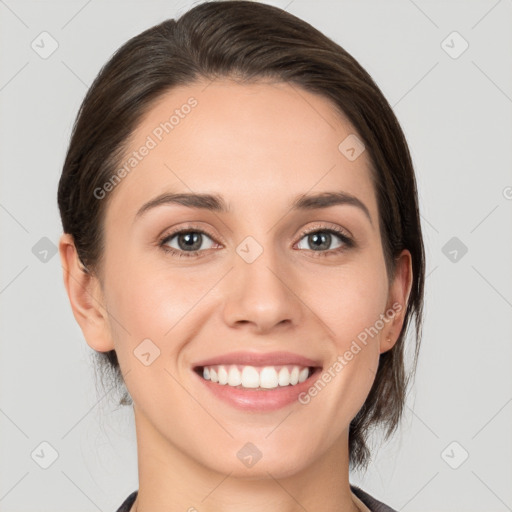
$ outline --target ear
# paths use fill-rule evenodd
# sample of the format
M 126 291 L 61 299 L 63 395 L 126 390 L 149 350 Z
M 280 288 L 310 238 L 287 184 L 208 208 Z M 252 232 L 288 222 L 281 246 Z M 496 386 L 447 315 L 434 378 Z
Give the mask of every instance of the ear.
M 104 298 L 98 278 L 87 271 L 80 261 L 71 235 L 65 233 L 60 237 L 59 248 L 64 283 L 70 302 L 73 314 L 82 331 L 88 345 L 98 352 L 104 352 L 114 349 L 114 346 L 110 330 L 107 311 L 104 305 Z
M 396 263 L 396 269 L 390 289 L 385 316 L 390 320 L 385 323 L 385 327 L 381 333 L 380 346 L 380 353 L 384 353 L 392 348 L 398 339 L 403 326 L 409 297 L 413 281 L 412 258 L 410 252 L 404 249 L 400 255 Z

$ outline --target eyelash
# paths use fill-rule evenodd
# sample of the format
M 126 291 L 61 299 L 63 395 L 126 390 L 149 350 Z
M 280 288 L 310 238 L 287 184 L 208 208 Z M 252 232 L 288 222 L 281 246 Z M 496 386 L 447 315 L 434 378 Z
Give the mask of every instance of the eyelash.
M 195 258 L 202 257 L 205 250 L 189 251 L 185 251 L 177 250 L 165 244 L 178 235 L 185 233 L 197 233 L 206 235 L 215 241 L 215 237 L 210 233 L 204 229 L 193 226 L 187 227 L 167 234 L 159 240 L 159 247 L 165 252 L 178 257 L 190 257 Z M 340 253 L 355 246 L 354 241 L 346 235 L 344 231 L 335 227 L 331 228 L 327 228 L 323 226 L 315 226 L 301 232 L 299 238 L 299 242 L 304 236 L 315 233 L 329 233 L 338 236 L 344 245 L 338 248 L 325 251 L 316 251 L 310 250 L 314 255 L 314 257 L 326 257 L 331 255 Z

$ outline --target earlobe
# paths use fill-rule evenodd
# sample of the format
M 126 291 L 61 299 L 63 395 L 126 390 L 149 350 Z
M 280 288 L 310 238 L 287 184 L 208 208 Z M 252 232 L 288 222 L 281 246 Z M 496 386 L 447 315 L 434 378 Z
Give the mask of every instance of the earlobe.
M 380 347 L 380 352 L 381 354 L 388 351 L 389 350 L 395 345 L 397 339 L 393 339 L 389 336 L 385 336 L 387 337 L 383 340 L 385 341 L 381 340 Z
M 89 346 L 95 350 L 101 352 L 112 350 L 114 346 L 108 322 L 108 315 L 103 303 L 103 298 L 97 277 L 88 272 L 80 262 L 71 234 L 64 233 L 61 237 L 59 243 L 59 250 L 63 275 L 63 279 L 74 317 L 79 325 Z
M 408 250 L 404 249 L 397 260 L 395 275 L 390 290 L 387 311 L 394 311 L 392 318 L 388 323 L 381 336 L 380 347 L 380 353 L 383 353 L 393 348 L 399 337 L 404 323 L 407 306 L 413 281 L 412 260 L 411 254 Z

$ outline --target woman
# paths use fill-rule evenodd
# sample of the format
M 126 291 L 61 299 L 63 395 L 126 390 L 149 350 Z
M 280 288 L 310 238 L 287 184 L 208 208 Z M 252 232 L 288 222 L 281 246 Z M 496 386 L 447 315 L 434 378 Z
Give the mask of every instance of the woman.
M 127 41 L 103 68 L 85 97 L 74 127 L 59 186 L 58 197 L 64 232 L 59 245 L 65 285 L 73 311 L 89 346 L 98 353 L 101 364 L 114 371 L 133 406 L 137 439 L 139 489 L 127 497 L 117 512 L 202 511 L 394 510 L 350 483 L 349 469 L 367 468 L 371 455 L 365 440 L 379 424 L 390 437 L 400 421 L 409 379 L 414 373 L 420 342 L 425 263 L 414 171 L 405 138 L 391 108 L 372 79 L 346 51 L 305 22 L 277 8 L 253 2 L 221 1 L 201 3 L 176 20 L 168 20 Z M 416 327 L 413 369 L 407 372 L 403 361 L 406 330 L 414 315 Z

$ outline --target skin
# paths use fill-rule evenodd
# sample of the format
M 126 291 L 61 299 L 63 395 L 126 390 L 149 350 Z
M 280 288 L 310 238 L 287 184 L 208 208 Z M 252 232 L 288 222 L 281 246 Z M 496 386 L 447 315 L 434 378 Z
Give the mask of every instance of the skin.
M 411 254 L 405 250 L 400 256 L 395 275 L 389 287 L 379 229 L 379 215 L 366 152 L 351 163 L 338 149 L 339 143 L 355 130 L 334 109 L 328 99 L 287 84 L 264 82 L 247 84 L 221 79 L 172 89 L 149 110 L 131 139 L 130 151 L 137 150 L 160 123 L 193 96 L 199 103 L 110 193 L 104 226 L 106 243 L 101 278 L 81 271 L 71 236 L 63 234 L 59 246 L 65 284 L 74 315 L 90 347 L 98 351 L 116 350 L 134 406 L 139 468 L 139 494 L 132 510 L 143 512 L 198 510 L 202 512 L 235 511 L 290 512 L 300 510 L 347 511 L 368 510 L 349 490 L 348 426 L 365 401 L 377 371 L 380 354 L 392 348 L 399 336 L 412 281 Z M 353 340 L 397 302 L 404 310 L 389 321 L 309 404 L 294 403 L 274 412 L 247 413 L 215 399 L 191 371 L 195 361 L 238 350 L 270 351 L 285 350 L 320 360 L 326 369 L 349 348 Z M 221 194 L 231 207 L 227 214 L 172 204 L 160 205 L 134 220 L 140 206 L 165 191 Z M 214 235 L 203 235 L 202 257 L 178 257 L 164 252 L 157 242 L 172 229 L 188 228 L 190 222 Z M 369 208 L 371 222 L 360 209 L 347 204 L 309 211 L 290 211 L 291 200 L 300 194 L 342 190 L 357 197 Z M 337 226 L 356 239 L 356 246 L 337 253 L 333 252 L 345 244 L 333 234 L 328 248 L 317 252 L 301 230 L 320 225 L 317 231 Z M 160 356 L 146 367 L 132 353 L 146 337 L 159 347 Z M 238 255 L 235 248 L 250 235 L 264 250 L 251 264 Z M 250 469 L 240 462 L 236 454 L 248 441 L 257 446 L 263 457 Z M 179 250 L 178 237 L 166 243 Z

